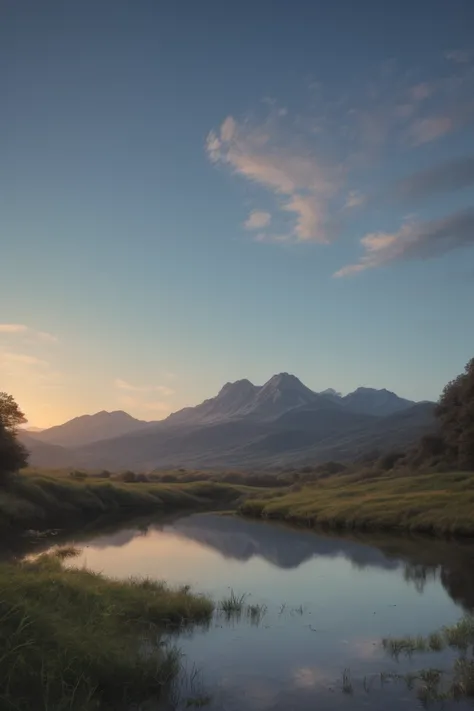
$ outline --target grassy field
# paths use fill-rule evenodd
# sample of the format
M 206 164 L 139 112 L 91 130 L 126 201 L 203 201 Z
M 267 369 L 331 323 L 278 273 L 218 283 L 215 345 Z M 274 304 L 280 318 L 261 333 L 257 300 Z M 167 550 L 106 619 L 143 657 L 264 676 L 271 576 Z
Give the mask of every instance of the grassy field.
M 355 475 L 330 477 L 308 486 L 293 486 L 289 492 L 276 492 L 245 500 L 238 509 L 243 515 L 271 519 L 276 519 L 307 526 L 325 526 L 336 529 L 347 529 L 404 531 L 415 531 L 436 535 L 474 535 L 474 473 L 453 472 L 441 474 L 415 474 L 381 475 L 368 479 L 360 479 Z
M 206 481 L 196 481 L 188 483 L 156 483 L 152 482 L 128 483 L 89 476 L 82 479 L 76 479 L 64 473 L 29 471 L 11 479 L 6 486 L 0 487 L 0 529 L 39 529 L 70 526 L 111 514 L 127 515 L 152 512 L 170 512 L 187 509 L 217 508 L 225 506 L 234 507 L 240 499 L 259 490 L 252 487 Z
M 161 636 L 162 630 L 208 621 L 213 611 L 213 602 L 203 597 L 194 595 L 186 589 L 170 590 L 165 585 L 147 580 L 122 582 L 111 580 L 86 570 L 64 569 L 62 559 L 72 551 L 60 548 L 55 555 L 42 555 L 34 561 L 0 565 L 0 708 L 27 711 L 114 709 L 128 709 L 131 704 L 158 697 L 179 669 L 179 656 L 177 651 L 162 645 Z

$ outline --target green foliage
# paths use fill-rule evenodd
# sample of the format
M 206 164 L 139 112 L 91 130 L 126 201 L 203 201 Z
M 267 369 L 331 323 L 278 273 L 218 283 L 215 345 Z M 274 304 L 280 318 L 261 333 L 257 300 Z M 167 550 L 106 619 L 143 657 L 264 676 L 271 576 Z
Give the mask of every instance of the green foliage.
M 4 392 L 0 392 L 0 485 L 4 485 L 14 473 L 27 465 L 28 455 L 26 448 L 16 439 L 16 428 L 21 424 L 26 423 L 26 418 L 11 395 Z
M 447 450 L 455 459 L 462 468 L 474 469 L 474 357 L 466 366 L 464 372 L 446 386 L 439 402 L 436 413 L 441 425 L 441 434 Z
M 235 506 L 244 496 L 256 493 L 257 489 L 208 481 L 174 484 L 167 484 L 151 482 L 124 483 L 80 472 L 81 477 L 71 476 L 68 471 L 55 473 L 29 470 L 8 481 L 5 487 L 0 490 L 0 527 L 13 527 L 27 529 L 38 529 L 73 526 L 109 514 L 128 516 L 139 513 L 168 512 L 188 509 L 205 509 Z
M 9 431 L 14 431 L 22 424 L 26 423 L 26 418 L 23 412 L 22 412 L 12 396 L 4 392 L 0 392 L 0 425 Z
M 28 457 L 27 449 L 16 439 L 15 433 L 6 428 L 0 422 L 0 485 L 4 485 L 13 474 L 26 466 Z
M 371 475 L 365 478 L 358 474 L 338 475 L 320 480 L 297 491 L 291 491 L 281 496 L 272 495 L 248 498 L 240 505 L 239 512 L 248 516 L 282 520 L 305 526 L 324 526 L 341 529 L 382 530 L 398 531 L 409 530 L 438 535 L 452 534 L 463 535 L 474 535 L 474 476 L 467 472 L 456 472 L 436 474 L 426 474 L 400 470 L 396 475 L 371 470 Z
M 213 611 L 212 601 L 183 589 L 171 590 L 166 585 L 148 580 L 113 581 L 86 570 L 64 570 L 60 561 L 72 552 L 67 550 L 64 555 L 44 555 L 32 562 L 0 565 L 0 708 L 28 711 L 32 709 L 82 711 L 102 708 L 127 709 L 132 704 L 159 697 L 165 685 L 179 669 L 177 652 L 162 645 L 161 633 L 166 628 L 208 621 Z

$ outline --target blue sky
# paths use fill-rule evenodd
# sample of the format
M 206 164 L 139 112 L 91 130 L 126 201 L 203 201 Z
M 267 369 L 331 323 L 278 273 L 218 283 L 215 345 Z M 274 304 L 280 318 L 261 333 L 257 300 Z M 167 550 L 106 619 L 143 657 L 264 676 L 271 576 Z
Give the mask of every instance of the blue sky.
M 471 0 L 380 1 L 245 1 L 232 5 L 215 1 L 85 0 L 75 3 L 45 0 L 5 0 L 0 11 L 1 112 L 0 213 L 0 388 L 13 392 L 34 425 L 47 426 L 85 412 L 121 408 L 146 419 L 158 419 L 179 408 L 213 395 L 224 382 L 244 377 L 261 384 L 277 371 L 293 372 L 315 390 L 333 387 L 346 392 L 360 385 L 386 387 L 413 399 L 434 398 L 474 353 L 472 306 L 474 299 L 474 8 Z

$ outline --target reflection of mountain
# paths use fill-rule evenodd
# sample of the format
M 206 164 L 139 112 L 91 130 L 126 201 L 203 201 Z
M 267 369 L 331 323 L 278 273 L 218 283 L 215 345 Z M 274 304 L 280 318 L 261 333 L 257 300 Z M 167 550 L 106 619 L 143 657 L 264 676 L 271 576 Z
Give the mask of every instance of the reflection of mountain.
M 278 567 L 290 569 L 297 567 L 313 557 L 324 556 L 332 557 L 343 556 L 359 568 L 374 567 L 388 570 L 403 566 L 406 581 L 416 586 L 421 592 L 428 580 L 439 579 L 451 598 L 469 612 L 474 610 L 474 545 L 431 539 L 362 534 L 355 536 L 333 537 L 329 535 L 277 525 L 224 516 L 199 514 L 177 520 L 171 528 L 174 532 L 217 550 L 224 556 L 244 561 L 258 555 Z
M 390 569 L 400 565 L 397 561 L 388 559 L 377 549 L 362 543 L 319 535 L 313 532 L 227 516 L 198 514 L 177 520 L 172 527 L 174 532 L 215 549 L 225 557 L 245 561 L 255 556 L 261 557 L 278 567 L 288 569 L 297 567 L 311 558 L 321 556 L 335 557 L 340 555 L 349 559 L 359 566 L 373 566 Z

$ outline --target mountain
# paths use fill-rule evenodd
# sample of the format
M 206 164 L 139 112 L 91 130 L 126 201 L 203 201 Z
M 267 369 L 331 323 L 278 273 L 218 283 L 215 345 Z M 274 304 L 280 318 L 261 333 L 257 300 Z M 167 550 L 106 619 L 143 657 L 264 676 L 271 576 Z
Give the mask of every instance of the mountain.
M 146 427 L 150 423 L 136 419 L 122 411 L 107 412 L 102 411 L 92 415 L 85 415 L 77 417 L 61 425 L 56 426 L 34 433 L 34 439 L 39 442 L 67 447 L 78 447 L 96 441 L 121 436 Z
M 177 412 L 172 414 L 164 421 L 166 424 L 179 425 L 193 425 L 211 423 L 226 419 L 238 417 L 242 408 L 249 404 L 261 389 L 260 387 L 253 385 L 248 379 L 244 379 L 234 382 L 225 384 L 216 397 L 206 400 L 198 406 L 185 408 Z
M 80 466 L 101 467 L 109 469 L 128 468 L 144 471 L 182 466 L 192 468 L 272 468 L 289 465 L 315 464 L 330 460 L 351 461 L 366 453 L 376 450 L 380 452 L 407 447 L 433 428 L 433 405 L 417 405 L 407 411 L 384 417 L 354 413 L 329 402 L 324 405 L 318 402 L 318 406 L 295 408 L 272 420 L 255 420 L 248 417 L 202 425 L 156 426 L 108 441 L 97 442 L 75 451 L 75 456 L 80 457 Z
M 287 373 L 281 373 L 274 376 L 262 386 L 255 386 L 247 379 L 225 384 L 216 397 L 206 400 L 201 404 L 195 407 L 189 407 L 172 414 L 162 422 L 166 425 L 197 425 L 217 423 L 232 419 L 249 418 L 260 421 L 272 419 L 289 410 L 296 407 L 313 403 L 319 399 L 319 395 L 310 390 L 296 377 Z
M 342 397 L 342 393 L 339 392 L 332 388 L 327 388 L 327 389 L 319 393 L 320 395 L 330 399 L 340 401 Z
M 158 422 L 148 423 L 133 418 L 123 412 L 101 413 L 77 418 L 63 425 L 29 436 L 33 464 L 47 465 L 47 452 L 38 450 L 35 444 L 62 446 L 50 453 L 53 459 L 62 461 L 69 453 L 71 465 L 85 468 L 130 469 L 141 471 L 182 466 L 194 468 L 273 468 L 284 465 L 315 464 L 330 460 L 349 461 L 375 450 L 403 449 L 433 427 L 433 405 L 405 400 L 386 390 L 360 388 L 344 397 L 332 389 L 321 393 L 313 392 L 292 374 L 280 373 L 261 386 L 254 385 L 248 379 L 225 384 L 217 395 L 194 407 L 185 408 Z
M 73 450 L 56 445 L 44 443 L 38 440 L 34 432 L 34 436 L 23 430 L 18 430 L 18 438 L 22 444 L 26 447 L 29 453 L 29 463 L 33 466 L 42 467 L 61 468 L 75 466 L 79 458 Z
M 394 393 L 385 389 L 380 390 L 364 387 L 360 387 L 341 399 L 344 406 L 354 412 L 369 414 L 379 416 L 387 416 L 411 407 L 417 403 L 401 398 Z

